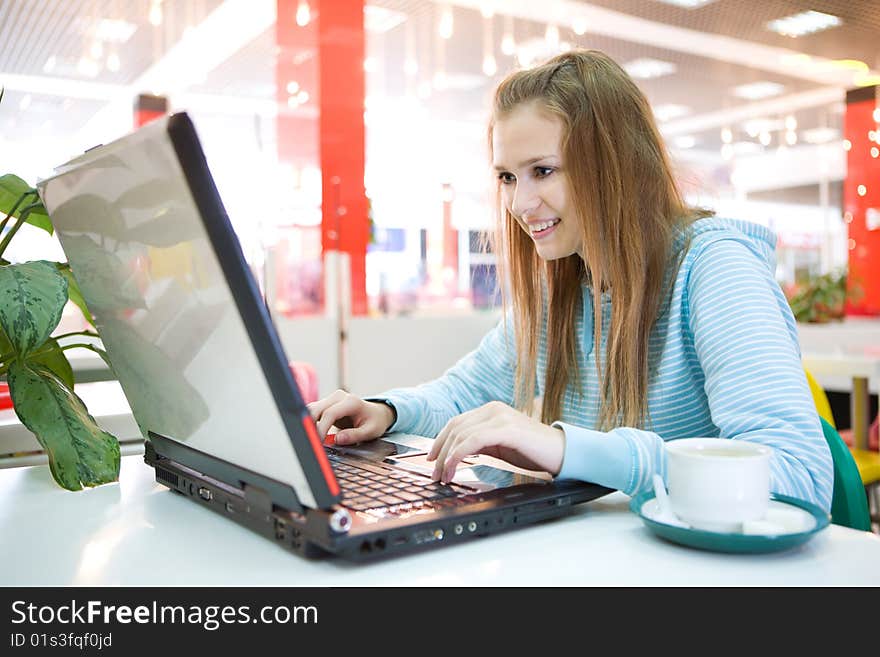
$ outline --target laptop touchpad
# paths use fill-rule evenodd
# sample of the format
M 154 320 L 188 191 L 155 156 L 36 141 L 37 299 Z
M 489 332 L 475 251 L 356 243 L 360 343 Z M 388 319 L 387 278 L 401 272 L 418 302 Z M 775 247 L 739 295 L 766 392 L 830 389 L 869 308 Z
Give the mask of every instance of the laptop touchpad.
M 538 472 L 521 469 L 495 458 L 483 455 L 471 455 L 458 464 L 453 482 L 458 484 L 474 486 L 483 490 L 499 487 L 506 487 L 519 484 L 536 483 L 549 481 L 553 478 L 547 472 Z M 426 453 L 417 453 L 396 456 L 386 460 L 420 473 L 429 475 L 434 471 L 435 462 L 426 460 Z

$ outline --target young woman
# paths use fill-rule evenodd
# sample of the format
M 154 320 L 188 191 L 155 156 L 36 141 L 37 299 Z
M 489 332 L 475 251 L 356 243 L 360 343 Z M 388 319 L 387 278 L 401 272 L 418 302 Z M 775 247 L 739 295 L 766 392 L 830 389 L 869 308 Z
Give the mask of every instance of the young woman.
M 772 448 L 771 490 L 830 508 L 833 482 L 832 463 L 800 361 L 795 320 L 774 277 L 775 234 L 762 226 L 718 218 L 683 203 L 648 101 L 622 68 L 601 52 L 580 50 L 562 54 L 536 67 L 511 74 L 497 87 L 488 136 L 502 210 L 497 234 L 500 279 L 508 282 L 504 318 L 474 350 L 438 379 L 414 388 L 396 389 L 368 402 L 339 390 L 309 407 L 322 433 L 337 425 L 336 443 L 350 444 L 398 431 L 437 437 L 427 458 L 435 461 L 434 477 L 447 483 L 464 456 L 483 452 L 524 468 L 594 482 L 633 494 L 650 487 L 653 473 L 665 474 L 664 441 L 687 437 L 711 436 L 762 443 Z

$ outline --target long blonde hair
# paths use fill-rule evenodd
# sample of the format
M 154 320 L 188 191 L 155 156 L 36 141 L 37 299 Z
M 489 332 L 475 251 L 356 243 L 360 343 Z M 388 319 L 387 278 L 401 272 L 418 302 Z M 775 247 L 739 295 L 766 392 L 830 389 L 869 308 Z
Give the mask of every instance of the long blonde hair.
M 557 56 L 536 67 L 511 73 L 497 86 L 488 134 L 491 154 L 494 124 L 525 103 L 534 103 L 563 124 L 561 151 L 570 202 L 581 224 L 583 259 L 578 255 L 542 262 L 532 241 L 507 209 L 501 209 L 494 243 L 498 252 L 499 280 L 510 282 L 509 296 L 502 286 L 504 307 L 512 306 L 517 350 L 516 407 L 530 410 L 535 393 L 540 322 L 546 321 L 547 366 L 541 413 L 544 423 L 558 419 L 567 385 L 571 382 L 579 389 L 579 351 L 574 326 L 581 306 L 581 283 L 591 284 L 593 297 L 594 349 L 601 395 L 597 428 L 606 429 L 616 425 L 641 426 L 646 422 L 650 334 L 670 292 L 670 268 L 676 266 L 673 244 L 676 229 L 709 212 L 687 207 L 678 189 L 648 101 L 625 71 L 605 54 L 591 50 L 574 50 Z M 609 292 L 613 299 L 610 322 L 603 327 L 602 292 Z M 603 331 L 607 333 L 604 373 L 599 364 Z

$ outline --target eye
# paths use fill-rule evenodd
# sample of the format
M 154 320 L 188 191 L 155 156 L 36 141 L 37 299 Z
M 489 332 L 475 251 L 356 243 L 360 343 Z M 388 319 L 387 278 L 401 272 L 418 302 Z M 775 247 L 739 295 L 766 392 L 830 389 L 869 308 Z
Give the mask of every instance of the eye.
M 498 173 L 497 177 L 501 184 L 506 185 L 515 184 L 516 180 L 515 176 L 509 172 L 502 171 Z
M 548 176 L 553 173 L 554 169 L 551 167 L 540 166 L 536 166 L 534 169 L 534 173 L 536 178 L 544 178 Z

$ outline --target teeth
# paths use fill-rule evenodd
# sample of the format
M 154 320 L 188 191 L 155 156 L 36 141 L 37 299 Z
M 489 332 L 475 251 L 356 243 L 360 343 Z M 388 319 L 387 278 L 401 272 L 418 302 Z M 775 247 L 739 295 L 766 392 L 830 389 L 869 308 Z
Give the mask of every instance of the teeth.
M 558 218 L 550 221 L 541 223 L 542 224 L 536 224 L 531 227 L 531 232 L 536 233 L 545 230 L 559 222 Z

